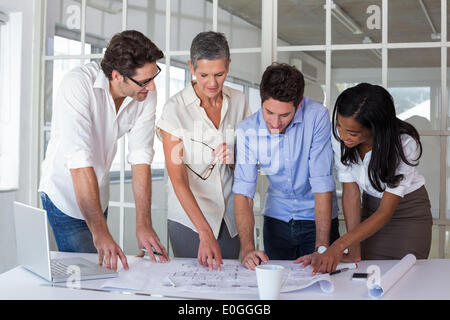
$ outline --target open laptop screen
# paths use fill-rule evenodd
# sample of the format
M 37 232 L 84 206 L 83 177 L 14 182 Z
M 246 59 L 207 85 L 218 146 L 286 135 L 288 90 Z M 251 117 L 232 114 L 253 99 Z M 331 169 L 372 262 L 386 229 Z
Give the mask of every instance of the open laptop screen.
M 16 233 L 17 254 L 18 262 L 21 265 L 49 281 L 52 281 L 51 274 L 50 263 L 47 219 L 47 215 L 46 211 L 41 209 L 32 207 L 18 202 L 14 202 L 14 214 Z

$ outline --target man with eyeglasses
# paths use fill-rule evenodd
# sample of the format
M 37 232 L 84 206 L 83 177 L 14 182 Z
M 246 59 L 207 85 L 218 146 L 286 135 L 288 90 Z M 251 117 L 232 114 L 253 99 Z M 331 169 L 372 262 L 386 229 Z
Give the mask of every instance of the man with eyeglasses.
M 98 252 L 99 264 L 117 271 L 117 262 L 119 258 L 124 268 L 128 269 L 127 259 L 119 245 L 114 241 L 106 222 L 109 199 L 109 174 L 117 149 L 117 140 L 127 133 L 128 139 L 128 153 L 127 160 L 132 169 L 132 186 L 136 209 L 136 235 L 139 249 L 146 249 L 151 259 L 156 262 L 154 251 L 161 253 L 159 258 L 162 263 L 169 260 L 167 253 L 152 226 L 151 213 L 151 165 L 154 153 L 153 147 L 156 105 L 156 88 L 153 80 L 161 71 L 155 62 L 163 57 L 161 50 L 149 39 L 139 32 L 130 30 L 116 34 L 111 40 L 100 64 L 93 62 L 69 71 L 63 78 L 53 105 L 53 114 L 50 139 L 42 167 L 42 176 L 39 189 L 43 206 L 46 211 L 59 250 L 69 252 Z
M 331 125 L 328 110 L 320 103 L 304 96 L 304 79 L 300 71 L 290 65 L 274 63 L 265 70 L 260 85 L 260 91 L 262 106 L 260 110 L 240 123 L 236 131 L 236 162 L 234 176 L 235 212 L 241 245 L 242 265 L 253 270 L 259 263 L 265 263 L 269 260 L 294 260 L 306 254 L 323 253 L 331 243 L 339 237 L 337 204 L 333 172 L 331 138 Z M 262 213 L 264 217 L 263 235 L 264 239 L 264 251 L 255 249 L 254 232 L 253 199 L 255 195 L 259 168 L 269 181 L 264 209 Z

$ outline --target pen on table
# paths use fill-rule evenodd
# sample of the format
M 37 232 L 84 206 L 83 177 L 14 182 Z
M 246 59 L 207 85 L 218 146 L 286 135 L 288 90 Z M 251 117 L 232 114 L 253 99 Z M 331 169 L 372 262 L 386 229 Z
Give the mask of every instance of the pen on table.
M 350 269 L 348 268 L 341 268 L 343 269 L 339 269 L 329 273 L 331 274 L 329 275 L 332 275 L 337 274 L 342 272 L 347 271 Z
M 167 278 L 172 286 L 175 287 L 176 287 L 176 285 L 172 278 L 169 276 L 167 276 Z
M 330 275 L 338 274 L 339 273 L 350 270 L 351 269 L 356 269 L 358 266 L 359 265 L 355 263 L 354 265 L 353 263 L 353 267 L 347 267 L 333 271 L 334 272 L 330 272 Z
M 153 254 L 159 256 L 163 256 L 163 254 L 159 252 L 155 251 L 153 251 Z M 147 249 L 143 248 L 144 249 L 140 249 L 143 251 L 147 253 L 148 253 Z

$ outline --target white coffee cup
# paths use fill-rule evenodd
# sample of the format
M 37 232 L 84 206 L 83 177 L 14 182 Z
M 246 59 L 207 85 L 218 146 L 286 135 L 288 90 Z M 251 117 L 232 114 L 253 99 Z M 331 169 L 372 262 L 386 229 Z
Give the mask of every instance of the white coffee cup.
M 259 295 L 261 300 L 275 300 L 279 299 L 280 291 L 288 277 L 288 273 L 283 281 L 283 278 L 287 270 L 283 266 L 279 265 L 273 265 L 267 264 L 265 265 L 259 265 L 255 267 L 256 272 Z

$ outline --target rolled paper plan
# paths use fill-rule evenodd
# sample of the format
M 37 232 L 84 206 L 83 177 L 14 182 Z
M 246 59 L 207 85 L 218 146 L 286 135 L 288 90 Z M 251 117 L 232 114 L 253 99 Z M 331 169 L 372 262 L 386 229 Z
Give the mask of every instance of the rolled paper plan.
M 415 263 L 417 258 L 412 254 L 408 254 L 404 257 L 380 278 L 378 282 L 370 275 L 368 280 L 369 296 L 373 298 L 381 298 L 400 278 L 404 276 Z M 374 279 L 373 283 L 369 283 Z

